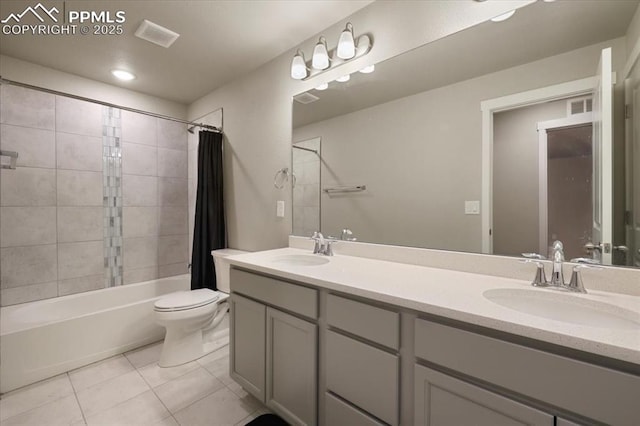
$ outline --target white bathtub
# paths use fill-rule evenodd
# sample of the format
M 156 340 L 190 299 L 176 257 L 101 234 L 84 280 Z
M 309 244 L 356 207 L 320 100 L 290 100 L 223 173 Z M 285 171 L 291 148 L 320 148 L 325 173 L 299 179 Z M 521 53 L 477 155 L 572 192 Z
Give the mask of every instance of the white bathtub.
M 190 275 L 183 275 L 155 280 L 0 308 L 0 394 L 17 388 L 162 339 L 164 335 L 164 329 L 154 323 L 153 302 L 166 293 L 190 289 Z

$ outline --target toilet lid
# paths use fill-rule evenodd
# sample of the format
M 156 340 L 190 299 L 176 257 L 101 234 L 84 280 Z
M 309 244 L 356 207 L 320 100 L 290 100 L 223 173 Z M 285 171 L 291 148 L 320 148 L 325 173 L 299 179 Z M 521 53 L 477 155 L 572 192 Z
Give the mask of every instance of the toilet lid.
M 209 289 L 196 289 L 198 290 L 186 291 L 182 291 L 169 294 L 156 301 L 154 305 L 155 310 L 162 311 L 173 311 L 191 309 L 203 306 L 215 302 L 219 297 L 218 293 Z

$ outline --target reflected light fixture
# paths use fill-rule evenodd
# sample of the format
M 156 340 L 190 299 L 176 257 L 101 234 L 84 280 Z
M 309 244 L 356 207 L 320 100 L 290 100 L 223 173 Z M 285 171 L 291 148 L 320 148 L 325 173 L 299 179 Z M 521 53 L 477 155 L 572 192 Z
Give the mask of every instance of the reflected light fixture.
M 350 80 L 350 74 L 346 74 L 346 75 L 340 77 L 335 79 L 335 81 L 340 82 L 346 82 Z
M 308 74 L 306 65 L 303 53 L 299 50 L 298 50 L 292 61 L 291 66 L 291 76 L 293 79 L 300 80 L 306 78 Z
M 324 83 L 320 85 L 315 88 L 315 90 L 322 91 L 327 89 L 328 87 L 328 83 Z
M 124 81 L 129 81 L 134 79 L 137 77 L 132 73 L 124 70 L 118 69 L 113 69 L 112 71 L 111 69 L 111 74 L 117 78 Z
M 515 14 L 515 10 L 513 10 L 497 16 L 493 18 L 491 18 L 491 21 L 496 22 L 501 22 L 506 20 L 510 18 Z
M 375 65 L 372 64 L 358 71 L 361 73 L 366 74 L 368 74 L 374 72 L 375 68 Z
M 319 40 L 314 49 L 312 59 L 312 66 L 314 69 L 323 70 L 329 67 L 329 58 L 327 49 L 326 44 L 326 40 L 324 36 L 320 36 Z
M 339 38 L 337 50 L 337 56 L 342 59 L 350 59 L 354 57 L 356 52 L 355 49 L 355 43 L 353 33 L 353 27 L 351 23 L 347 23 L 345 30 L 343 30 Z

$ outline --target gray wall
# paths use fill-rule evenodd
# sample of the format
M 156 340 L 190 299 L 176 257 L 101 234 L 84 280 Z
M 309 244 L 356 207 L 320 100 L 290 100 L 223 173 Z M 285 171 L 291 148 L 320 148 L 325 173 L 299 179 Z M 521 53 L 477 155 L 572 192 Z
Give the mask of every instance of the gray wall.
M 0 177 L 0 296 L 2 306 L 103 288 L 105 284 L 105 271 L 103 185 L 103 107 L 96 104 L 3 84 L 0 88 L 0 148 L 19 152 L 17 170 L 1 170 Z M 124 282 L 128 283 L 187 272 L 187 152 L 185 127 L 168 121 L 122 112 L 123 155 L 122 202 L 124 249 Z
M 293 140 L 322 136 L 322 185 L 340 185 L 367 184 L 367 191 L 339 196 L 322 195 L 322 232 L 334 234 L 344 227 L 350 227 L 359 240 L 404 245 L 477 252 L 481 251 L 481 215 L 464 215 L 464 200 L 481 200 L 481 101 L 531 89 L 594 75 L 602 47 L 614 46 L 614 70 L 624 65 L 624 38 L 607 42 L 408 97 L 294 130 Z M 525 222 L 522 238 L 528 242 L 528 234 L 535 235 L 535 250 L 527 251 L 537 251 L 537 151 L 532 162 L 522 155 L 518 166 L 535 171 L 536 185 L 526 205 L 535 207 L 530 223 L 535 216 L 535 228 Z M 558 114 L 541 115 L 538 121 L 565 116 L 563 103 Z M 537 147 L 535 124 L 528 138 L 534 138 Z M 510 172 L 506 179 L 516 172 Z

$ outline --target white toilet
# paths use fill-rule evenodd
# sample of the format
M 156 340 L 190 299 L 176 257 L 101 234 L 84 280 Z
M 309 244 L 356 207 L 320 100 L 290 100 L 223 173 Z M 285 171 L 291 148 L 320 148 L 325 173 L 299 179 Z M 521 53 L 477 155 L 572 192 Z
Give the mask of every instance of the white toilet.
M 230 290 L 229 277 L 230 266 L 225 258 L 232 255 L 241 254 L 246 252 L 232 249 L 212 250 L 216 274 L 218 291 L 207 289 L 200 289 L 189 291 L 182 291 L 169 294 L 154 303 L 154 314 L 157 323 L 166 328 L 166 333 L 159 363 L 159 367 L 170 367 L 184 364 L 199 358 L 223 346 L 228 343 L 228 299 Z

